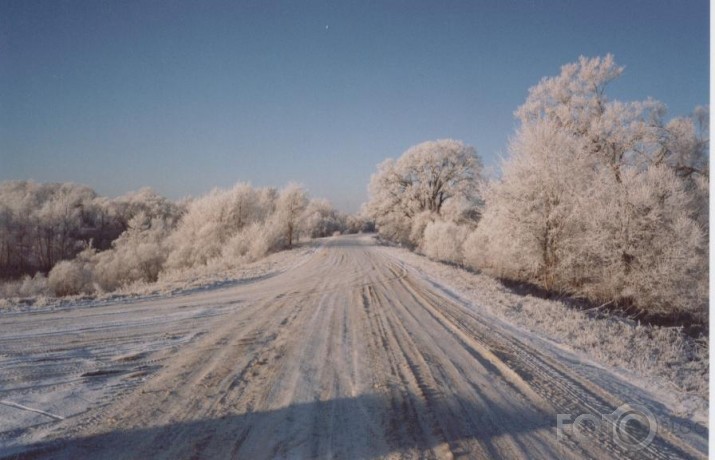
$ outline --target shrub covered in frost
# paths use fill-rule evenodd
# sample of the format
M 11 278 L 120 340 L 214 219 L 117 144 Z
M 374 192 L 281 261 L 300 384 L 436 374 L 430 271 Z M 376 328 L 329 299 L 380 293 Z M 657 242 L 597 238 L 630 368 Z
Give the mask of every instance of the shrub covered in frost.
M 211 266 L 229 267 L 256 260 L 272 252 L 291 247 L 302 237 L 326 236 L 345 229 L 347 219 L 323 200 L 309 200 L 305 188 L 292 183 L 281 190 L 270 188 L 254 188 L 242 182 L 227 190 L 217 189 L 202 197 L 176 204 L 146 188 L 114 199 L 98 197 L 88 188 L 71 184 L 39 184 L 15 181 L 0 184 L 0 277 L 15 277 L 26 272 L 25 278 L 5 282 L 0 288 L 2 297 L 26 297 L 49 293 L 60 296 L 115 290 L 135 283 L 153 283 L 167 270 L 176 271 Z M 50 271 L 46 279 L 41 270 Z
M 56 264 L 50 272 L 48 276 L 48 286 L 54 296 L 66 296 L 90 293 L 94 291 L 92 280 L 92 272 L 91 265 L 85 257 L 78 257 L 77 259 L 69 261 L 62 261 Z
M 463 245 L 469 233 L 469 227 L 450 222 L 436 221 L 428 224 L 424 231 L 424 236 L 422 244 L 422 251 L 429 257 L 433 259 L 459 264 L 463 264 Z
M 92 259 L 94 280 L 103 291 L 112 291 L 120 287 L 137 282 L 156 282 L 166 260 L 168 251 L 167 238 L 174 226 L 174 220 L 169 216 L 166 221 L 158 217 L 152 218 L 141 212 L 129 222 L 129 228 L 114 242 L 111 250 L 96 253 Z

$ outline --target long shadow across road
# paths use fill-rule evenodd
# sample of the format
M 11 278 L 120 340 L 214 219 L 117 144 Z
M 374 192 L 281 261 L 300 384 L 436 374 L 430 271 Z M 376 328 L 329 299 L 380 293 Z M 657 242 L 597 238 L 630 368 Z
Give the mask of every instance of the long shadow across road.
M 127 430 L 119 430 L 93 436 L 58 440 L 17 447 L 2 453 L 2 458 L 14 459 L 61 458 L 249 458 L 253 459 L 282 457 L 299 458 L 372 458 L 390 455 L 413 457 L 447 452 L 468 454 L 470 441 L 477 441 L 489 456 L 499 457 L 510 456 L 491 447 L 491 439 L 539 430 L 553 431 L 554 421 L 531 414 L 519 414 L 503 411 L 498 407 L 491 407 L 488 413 L 483 413 L 469 401 L 458 399 L 431 402 L 427 408 L 423 399 L 415 397 L 399 400 L 377 395 L 361 395 L 354 397 L 294 404 L 274 410 L 226 415 L 215 419 L 182 421 L 169 425 Z M 476 415 L 469 420 L 457 420 L 449 426 L 433 423 L 424 414 L 434 417 L 452 412 L 455 408 Z

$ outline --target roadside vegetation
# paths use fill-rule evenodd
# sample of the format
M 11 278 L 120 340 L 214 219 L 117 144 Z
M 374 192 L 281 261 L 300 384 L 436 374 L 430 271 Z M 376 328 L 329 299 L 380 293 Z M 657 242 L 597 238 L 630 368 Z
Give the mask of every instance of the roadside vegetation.
M 666 119 L 665 105 L 653 100 L 626 102 L 608 99 L 607 86 L 624 72 L 610 54 L 565 65 L 558 76 L 546 77 L 530 90 L 525 103 L 514 112 L 519 125 L 509 143 L 498 177 L 488 181 L 483 177 L 481 161 L 473 148 L 451 139 L 427 142 L 408 149 L 399 159 L 382 162 L 371 179 L 365 213 L 375 220 L 380 237 L 421 252 L 436 260 L 449 262 L 548 292 L 583 298 L 599 306 L 617 308 L 642 318 L 684 318 L 688 321 L 706 322 L 708 301 L 708 199 L 709 171 L 708 108 L 697 107 L 691 116 Z
M 0 184 L 0 280 L 0 296 L 7 298 L 19 297 L 83 295 L 110 292 L 137 283 L 153 283 L 163 278 L 173 278 L 192 271 L 221 270 L 239 267 L 262 258 L 271 253 L 290 248 L 301 239 L 329 236 L 337 232 L 356 232 L 370 229 L 363 220 L 337 212 L 326 200 L 311 200 L 303 187 L 291 183 L 282 189 L 252 187 L 242 182 L 229 189 L 216 189 L 203 196 L 175 203 L 146 188 L 114 199 L 99 196 L 89 188 L 74 184 L 41 184 L 25 181 L 12 181 Z

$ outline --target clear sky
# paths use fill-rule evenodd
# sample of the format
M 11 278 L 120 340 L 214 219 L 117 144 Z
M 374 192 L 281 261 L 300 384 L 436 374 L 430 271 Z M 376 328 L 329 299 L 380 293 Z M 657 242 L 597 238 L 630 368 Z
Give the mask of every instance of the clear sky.
M 487 165 L 496 166 L 516 125 L 512 113 L 525 99 L 529 87 L 581 56 L 613 54 L 626 71 L 610 90 L 611 97 L 630 101 L 651 96 L 667 104 L 671 115 L 684 115 L 709 101 L 709 6 L 707 0 L 519 1 L 223 1 L 70 1 L 0 0 L 0 178 L 83 183 L 110 197 L 147 185 L 170 198 L 195 195 L 240 181 L 279 186 L 293 179 L 307 186 L 313 196 L 326 197 L 343 210 L 354 211 L 367 198 L 366 185 L 376 164 L 385 158 L 398 156 L 410 146 L 425 140 L 451 137 L 475 146 Z

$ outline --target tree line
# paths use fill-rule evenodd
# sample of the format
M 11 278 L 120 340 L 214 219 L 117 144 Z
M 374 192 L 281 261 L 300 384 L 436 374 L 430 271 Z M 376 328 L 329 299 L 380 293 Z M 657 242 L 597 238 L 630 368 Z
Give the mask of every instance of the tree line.
M 363 211 L 375 220 L 380 236 L 420 251 L 433 258 L 470 267 L 504 278 L 536 284 L 544 289 L 576 295 L 599 302 L 616 304 L 655 314 L 686 313 L 705 316 L 708 307 L 708 203 L 709 169 L 708 108 L 697 107 L 691 116 L 666 119 L 665 105 L 655 100 L 624 102 L 607 98 L 607 85 L 621 76 L 623 69 L 610 56 L 580 59 L 562 67 L 559 75 L 545 78 L 529 90 L 527 100 L 514 112 L 519 125 L 508 144 L 508 155 L 502 162 L 499 178 L 485 180 L 481 160 L 473 148 L 455 140 L 428 141 L 408 149 L 400 158 L 380 163 L 369 184 L 370 198 Z
M 210 266 L 221 268 L 233 267 L 256 260 L 272 252 L 292 247 L 299 239 L 329 236 L 337 232 L 354 232 L 370 230 L 369 222 L 340 213 L 325 200 L 311 199 L 303 187 L 292 183 L 283 188 L 256 188 L 241 182 L 229 189 L 216 189 L 201 197 L 174 202 L 147 188 L 112 199 L 98 195 L 88 187 L 70 183 L 41 184 L 30 181 L 9 181 L 0 184 L 0 280 L 6 281 L 0 290 L 5 297 L 47 294 L 59 296 L 111 291 L 136 282 L 154 283 L 165 273 Z

